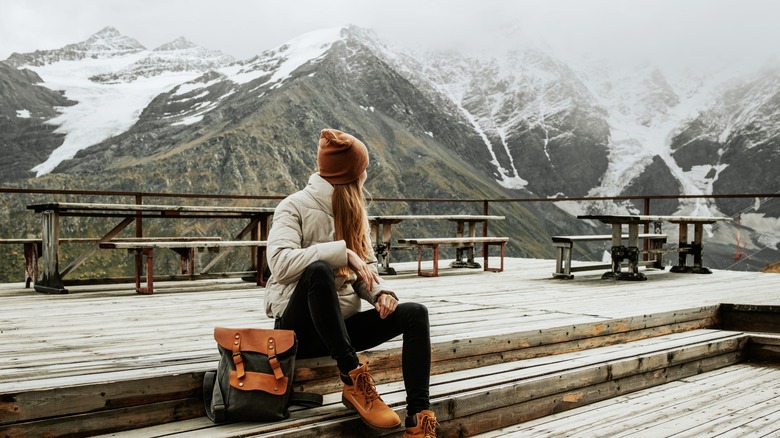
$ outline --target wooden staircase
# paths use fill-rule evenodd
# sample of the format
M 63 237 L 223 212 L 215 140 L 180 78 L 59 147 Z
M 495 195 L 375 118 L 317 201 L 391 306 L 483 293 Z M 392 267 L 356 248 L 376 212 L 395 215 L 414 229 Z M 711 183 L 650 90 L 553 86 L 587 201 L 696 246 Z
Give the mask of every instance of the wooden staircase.
M 740 332 L 712 330 L 719 325 L 720 315 L 717 305 L 685 310 L 564 326 L 546 330 L 528 330 L 469 338 L 438 336 L 432 350 L 431 404 L 441 424 L 440 435 L 449 436 L 475 434 L 743 361 L 750 337 Z M 326 394 L 323 408 L 296 410 L 290 419 L 282 422 L 215 425 L 204 417 L 201 392 L 202 374 L 216 366 L 216 346 L 212 358 L 160 367 L 143 375 L 136 371 L 116 371 L 93 382 L 88 375 L 48 382 L 44 379 L 2 394 L 0 436 L 86 436 L 109 433 L 119 436 L 163 436 L 194 433 L 212 436 L 243 436 L 269 433 L 274 436 L 381 436 L 379 432 L 371 431 L 340 402 L 340 385 L 333 362 L 328 358 L 298 360 L 296 389 Z M 404 396 L 400 366 L 400 341 L 391 342 L 384 348 L 360 355 L 368 364 L 384 400 L 403 414 Z

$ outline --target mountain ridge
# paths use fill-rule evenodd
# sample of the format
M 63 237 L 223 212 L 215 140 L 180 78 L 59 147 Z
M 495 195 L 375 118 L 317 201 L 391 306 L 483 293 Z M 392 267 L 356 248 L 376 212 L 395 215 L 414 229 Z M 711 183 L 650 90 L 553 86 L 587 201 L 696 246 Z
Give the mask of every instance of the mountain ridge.
M 739 173 L 750 172 L 753 193 L 778 192 L 777 180 L 771 178 L 778 150 L 771 133 L 780 131 L 774 97 L 765 97 L 778 86 L 770 79 L 716 93 L 711 101 L 703 98 L 708 83 L 691 81 L 683 88 L 657 69 L 643 68 L 644 73 L 616 81 L 603 74 L 597 79 L 541 51 L 529 49 L 479 58 L 450 53 L 421 54 L 390 47 L 369 30 L 352 26 L 309 33 L 245 60 L 230 61 L 215 52 L 201 51 L 191 57 L 203 60 L 178 72 L 161 58 L 149 62 L 157 72 L 132 75 L 148 50 L 126 54 L 127 43 L 119 43 L 118 58 L 82 59 L 83 64 L 122 59 L 121 68 L 99 67 L 100 74 L 82 74 L 83 90 L 75 90 L 55 82 L 61 60 L 40 66 L 29 63 L 47 86 L 47 77 L 84 108 L 113 102 L 102 96 L 94 100 L 84 90 L 100 87 L 113 91 L 148 85 L 136 103 L 125 101 L 119 90 L 113 100 L 134 109 L 121 114 L 125 123 L 117 127 L 116 118 L 106 121 L 103 137 L 49 168 L 52 173 L 24 183 L 37 186 L 79 184 L 114 190 L 164 190 L 181 192 L 283 194 L 296 190 L 316 168 L 316 134 L 325 126 L 351 131 L 370 145 L 372 165 L 369 189 L 381 197 L 466 198 L 668 195 L 688 193 L 722 193 L 742 187 Z M 519 244 L 509 254 L 548 257 L 552 254 L 543 236 L 589 228 L 573 216 L 593 211 L 636 212 L 642 207 L 629 201 L 612 205 L 551 203 L 531 208 L 501 208 L 510 219 L 495 230 L 515 237 Z M 656 204 L 660 212 L 745 213 L 746 221 L 762 228 L 750 244 L 776 254 L 780 233 L 775 202 L 759 203 L 755 212 L 742 201 L 669 201 Z M 719 113 L 717 105 L 748 107 L 764 98 L 752 112 L 745 110 L 731 137 L 718 135 L 734 117 Z M 61 114 L 45 123 L 65 120 L 57 129 L 65 134 L 65 146 L 78 128 L 73 109 L 50 110 Z M 178 38 L 159 52 L 189 50 L 195 45 Z M 405 206 L 407 210 L 444 208 L 423 204 Z M 732 236 L 724 226 L 719 239 L 726 243 Z M 107 30 L 105 38 L 126 40 Z M 717 102 L 697 108 L 690 102 Z M 39 59 L 61 59 L 49 52 Z M 753 148 L 741 147 L 748 141 L 756 142 Z M 90 123 L 101 121 L 92 113 Z M 15 63 L 25 55 L 14 54 Z

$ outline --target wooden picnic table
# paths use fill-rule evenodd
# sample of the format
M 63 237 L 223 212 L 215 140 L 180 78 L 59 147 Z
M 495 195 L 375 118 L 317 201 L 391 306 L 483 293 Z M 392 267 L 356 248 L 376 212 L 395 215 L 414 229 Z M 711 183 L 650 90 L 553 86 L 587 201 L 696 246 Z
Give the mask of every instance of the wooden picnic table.
M 371 228 L 371 237 L 378 262 L 379 273 L 386 275 L 396 275 L 395 269 L 389 266 L 389 252 L 393 248 L 391 240 L 392 226 L 408 220 L 432 220 L 457 222 L 455 237 L 476 237 L 476 224 L 490 220 L 504 220 L 505 216 L 491 215 L 477 215 L 455 214 L 453 215 L 372 215 L 368 216 Z M 463 255 L 464 247 L 458 247 L 455 261 L 449 266 L 457 268 L 478 268 L 482 266 L 473 261 L 473 254 L 467 261 L 463 261 Z
M 248 224 L 235 236 L 234 240 L 240 240 L 249 235 L 251 240 L 263 240 L 267 238 L 269 217 L 273 214 L 275 208 L 263 207 L 172 205 L 88 203 L 57 203 L 31 204 L 27 208 L 41 214 L 43 219 L 41 260 L 43 264 L 43 271 L 40 278 L 36 279 L 34 287 L 38 292 L 53 293 L 67 293 L 62 279 L 79 266 L 100 248 L 100 244 L 111 240 L 132 223 L 136 222 L 136 237 L 143 237 L 142 218 L 206 219 L 220 219 L 235 218 L 249 220 Z M 60 217 L 73 217 L 118 218 L 122 220 L 107 232 L 93 245 L 63 269 L 59 270 Z M 252 253 L 250 269 L 257 269 L 259 258 L 264 256 L 264 248 L 262 253 Z M 223 251 L 210 263 L 211 267 L 227 255 L 230 251 Z M 141 265 L 141 257 L 139 253 L 135 261 L 137 272 Z
M 603 278 L 613 278 L 623 280 L 646 280 L 646 276 L 638 271 L 639 253 L 638 243 L 639 225 L 654 223 L 658 225 L 656 232 L 660 232 L 660 222 L 668 222 L 679 225 L 678 248 L 674 251 L 679 253 L 677 265 L 672 267 L 669 271 L 679 273 L 703 273 L 708 274 L 712 271 L 702 265 L 703 241 L 703 225 L 722 221 L 732 221 L 729 217 L 684 216 L 668 215 L 579 215 L 578 219 L 589 220 L 597 220 L 612 226 L 612 270 L 604 274 Z M 627 226 L 628 230 L 627 246 L 622 244 L 623 226 Z M 628 272 L 621 272 L 621 261 L 628 259 Z M 688 225 L 693 225 L 694 229 L 693 237 L 689 242 L 688 235 Z M 693 265 L 687 265 L 687 254 L 693 255 Z

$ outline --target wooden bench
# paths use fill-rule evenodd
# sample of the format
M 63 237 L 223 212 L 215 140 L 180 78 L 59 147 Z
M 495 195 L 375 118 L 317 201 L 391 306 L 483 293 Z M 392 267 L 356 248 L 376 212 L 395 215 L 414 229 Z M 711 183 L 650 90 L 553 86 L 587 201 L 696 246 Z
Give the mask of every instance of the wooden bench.
M 0 239 L 0 244 L 19 244 L 23 245 L 24 250 L 25 266 L 24 270 L 25 274 L 25 288 L 29 288 L 31 284 L 36 281 L 38 270 L 38 261 L 39 257 L 42 252 L 42 239 L 38 238 L 18 238 L 16 239 Z M 68 238 L 64 239 L 60 239 L 60 243 L 96 243 L 97 239 L 83 238 Z
M 146 256 L 146 287 L 141 287 L 142 264 L 136 264 L 135 279 L 137 293 L 146 294 L 153 294 L 153 278 L 154 274 L 153 259 L 154 249 L 163 248 L 174 250 L 183 256 L 187 253 L 189 266 L 188 268 L 192 275 L 195 274 L 193 253 L 195 249 L 202 251 L 207 249 L 211 252 L 218 252 L 222 248 L 253 247 L 257 249 L 257 268 L 256 277 L 258 285 L 265 285 L 262 276 L 265 264 L 264 249 L 267 241 L 253 240 L 239 240 L 233 241 L 213 240 L 145 241 L 127 242 L 110 241 L 99 243 L 100 247 L 106 249 L 125 249 L 132 253 Z M 201 270 L 201 274 L 208 273 L 218 260 L 215 259 Z
M 563 236 L 552 236 L 552 241 L 556 251 L 556 264 L 553 277 L 558 278 L 573 279 L 572 272 L 603 269 L 610 269 L 613 265 L 603 263 L 572 267 L 571 262 L 574 242 L 610 241 L 612 238 L 612 234 L 606 235 L 585 235 Z M 656 257 L 652 260 L 638 262 L 644 266 L 651 266 L 659 269 L 663 269 L 663 252 L 661 248 L 668 238 L 665 234 L 659 234 L 645 233 L 638 235 L 639 239 L 643 239 L 650 242 L 650 249 L 645 251 L 639 251 L 645 253 L 652 253 Z M 622 238 L 627 239 L 628 235 L 623 235 Z
M 23 245 L 25 262 L 25 288 L 30 288 L 30 285 L 36 281 L 38 273 L 38 260 L 42 251 L 42 238 L 19 238 L 17 239 L 0 239 L 0 244 L 19 244 Z M 219 237 L 180 237 L 155 237 L 139 238 L 135 237 L 127 238 L 116 238 L 111 241 L 117 242 L 165 241 L 172 242 L 191 241 L 195 239 L 203 241 L 217 241 L 222 239 Z M 101 241 L 96 238 L 60 238 L 59 243 L 69 243 L 96 244 Z M 180 253 L 182 257 L 182 273 L 185 273 L 186 266 L 192 266 L 187 258 L 190 254 L 185 255 Z
M 479 267 L 478 263 L 474 262 L 474 243 L 481 243 L 487 248 L 495 245 L 500 246 L 500 268 L 489 268 L 488 263 L 488 251 L 485 251 L 484 264 L 484 271 L 501 272 L 504 267 L 504 248 L 509 239 L 508 237 L 452 237 L 448 238 L 412 238 L 398 239 L 399 244 L 415 245 L 418 250 L 418 275 L 423 276 L 434 277 L 438 276 L 439 244 L 449 244 L 458 247 L 458 256 L 455 262 L 455 267 Z M 433 250 L 433 267 L 432 271 L 424 272 L 421 267 L 422 259 L 422 249 L 427 246 Z M 468 259 L 465 263 L 461 260 L 464 249 L 468 254 Z

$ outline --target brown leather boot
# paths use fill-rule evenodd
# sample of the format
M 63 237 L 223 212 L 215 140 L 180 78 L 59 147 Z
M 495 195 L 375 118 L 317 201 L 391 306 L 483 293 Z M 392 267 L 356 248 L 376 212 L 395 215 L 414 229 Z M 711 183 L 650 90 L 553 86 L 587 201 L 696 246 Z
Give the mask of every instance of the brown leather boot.
M 405 438 L 436 438 L 436 427 L 439 425 L 433 412 L 429 410 L 424 410 L 416 414 L 416 425 L 413 427 L 407 427 L 403 436 Z
M 348 373 L 352 381 L 352 385 L 345 384 L 343 389 L 342 398 L 344 405 L 357 411 L 364 422 L 370 426 L 382 429 L 387 429 L 394 428 L 400 425 L 401 421 L 398 415 L 385 404 L 377 392 L 373 380 L 367 369 L 365 364 Z

